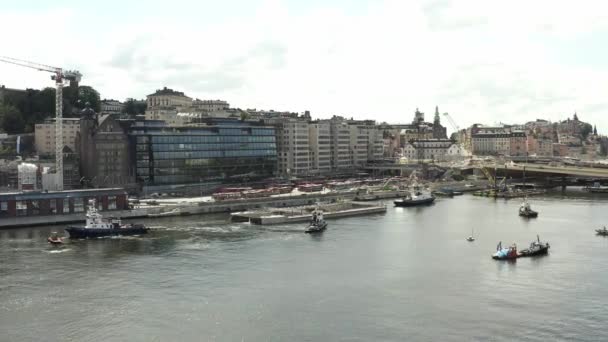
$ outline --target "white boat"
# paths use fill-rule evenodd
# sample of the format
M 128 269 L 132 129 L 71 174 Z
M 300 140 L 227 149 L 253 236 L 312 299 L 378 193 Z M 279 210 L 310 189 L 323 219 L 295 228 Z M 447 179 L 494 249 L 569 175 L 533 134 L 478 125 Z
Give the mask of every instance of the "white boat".
M 530 205 L 526 198 L 524 196 L 524 200 L 521 205 L 519 209 L 519 216 L 531 218 L 529 217 L 537 217 L 539 213 L 533 210 L 532 210 Z
M 473 228 L 471 234 L 466 240 L 470 242 L 476 241 L 475 240 L 473 232 Z

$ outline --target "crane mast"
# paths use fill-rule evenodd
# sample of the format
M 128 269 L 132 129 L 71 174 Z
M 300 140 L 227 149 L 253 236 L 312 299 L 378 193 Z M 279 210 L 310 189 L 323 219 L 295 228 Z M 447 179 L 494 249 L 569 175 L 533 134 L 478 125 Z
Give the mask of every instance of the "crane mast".
M 13 58 L 10 57 L 0 56 L 0 61 L 16 65 L 33 69 L 40 71 L 44 71 L 52 73 L 51 79 L 55 81 L 56 91 L 56 103 L 55 114 L 56 118 L 55 127 L 55 156 L 56 184 L 57 190 L 63 190 L 63 148 L 64 144 L 63 133 L 63 87 L 65 81 L 71 81 L 80 82 L 82 75 L 77 71 L 63 70 L 63 69 L 46 65 Z

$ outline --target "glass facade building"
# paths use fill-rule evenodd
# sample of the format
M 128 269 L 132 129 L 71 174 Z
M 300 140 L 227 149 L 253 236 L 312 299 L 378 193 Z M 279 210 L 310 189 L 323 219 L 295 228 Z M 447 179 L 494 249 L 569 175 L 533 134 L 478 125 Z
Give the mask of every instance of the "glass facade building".
M 212 181 L 226 182 L 259 179 L 273 177 L 277 167 L 277 159 L 275 129 L 252 122 L 226 119 L 211 119 L 203 125 L 179 127 L 170 127 L 154 121 L 137 122 L 131 127 L 130 134 L 132 141 L 137 180 L 146 185 L 167 185 L 196 183 Z

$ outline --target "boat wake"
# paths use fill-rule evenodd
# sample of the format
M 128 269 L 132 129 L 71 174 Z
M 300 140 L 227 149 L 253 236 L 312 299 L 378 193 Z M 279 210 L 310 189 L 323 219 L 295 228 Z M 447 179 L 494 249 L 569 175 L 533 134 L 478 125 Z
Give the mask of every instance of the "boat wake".
M 44 252 L 51 254 L 57 254 L 67 252 L 73 250 L 70 248 L 64 248 L 60 249 L 46 250 Z

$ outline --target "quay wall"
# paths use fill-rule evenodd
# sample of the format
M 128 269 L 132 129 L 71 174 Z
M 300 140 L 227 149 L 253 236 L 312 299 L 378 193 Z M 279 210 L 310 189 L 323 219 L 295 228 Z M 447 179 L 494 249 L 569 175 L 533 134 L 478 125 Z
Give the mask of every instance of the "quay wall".
M 156 214 L 174 209 L 179 208 L 182 215 L 206 214 L 238 211 L 242 211 L 267 207 L 284 207 L 315 204 L 314 203 L 318 201 L 328 201 L 342 199 L 351 199 L 355 196 L 355 192 L 344 192 L 340 193 L 320 194 L 304 194 L 295 196 L 256 198 L 250 199 L 221 201 L 217 202 L 196 202 L 189 204 L 184 204 L 156 206 L 142 206 L 136 209 L 120 211 L 102 211 L 103 217 L 119 217 L 125 219 L 147 217 L 148 214 Z M 32 216 L 28 216 L 5 218 L 0 218 L 0 229 L 6 229 L 22 227 L 76 223 L 85 221 L 85 213 L 76 213 L 78 214 Z

